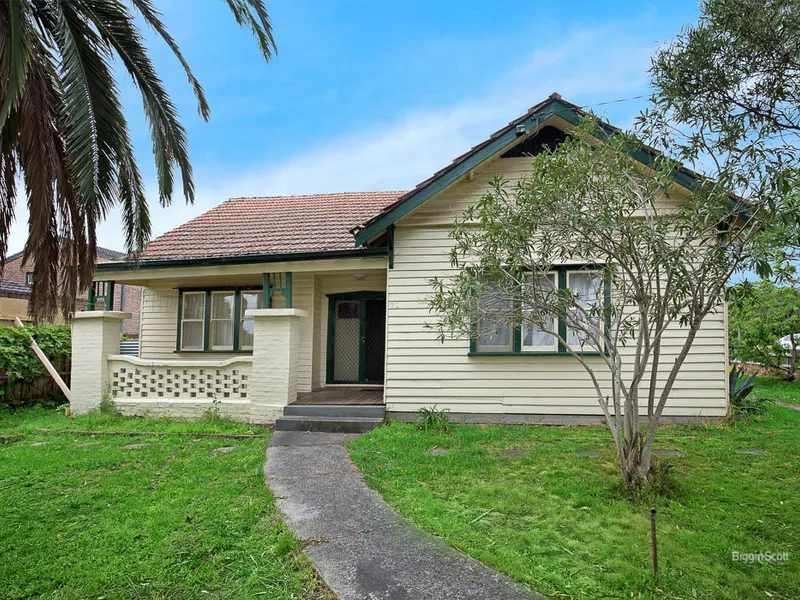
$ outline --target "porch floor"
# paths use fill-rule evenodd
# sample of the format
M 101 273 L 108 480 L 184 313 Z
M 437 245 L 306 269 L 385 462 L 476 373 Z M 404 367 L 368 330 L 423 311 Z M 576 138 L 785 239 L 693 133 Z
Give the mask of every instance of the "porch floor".
M 383 405 L 383 389 L 343 388 L 322 388 L 311 392 L 298 393 L 296 401 L 291 404 L 297 405 Z

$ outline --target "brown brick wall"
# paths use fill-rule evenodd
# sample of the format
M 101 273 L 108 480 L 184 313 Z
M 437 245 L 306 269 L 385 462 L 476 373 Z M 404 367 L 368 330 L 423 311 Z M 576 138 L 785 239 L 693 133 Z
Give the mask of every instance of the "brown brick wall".
M 114 310 L 119 310 L 132 313 L 132 318 L 123 321 L 122 333 L 129 337 L 138 338 L 139 334 L 142 288 L 138 286 L 131 286 L 118 284 L 115 288 Z M 22 257 L 20 256 L 15 259 L 7 262 L 2 273 L 3 278 L 23 285 L 27 284 L 27 272 L 32 271 L 32 267 L 28 267 L 22 263 Z M 83 293 L 76 300 L 76 310 L 84 310 L 87 304 L 88 293 Z M 98 263 L 107 261 L 99 258 Z

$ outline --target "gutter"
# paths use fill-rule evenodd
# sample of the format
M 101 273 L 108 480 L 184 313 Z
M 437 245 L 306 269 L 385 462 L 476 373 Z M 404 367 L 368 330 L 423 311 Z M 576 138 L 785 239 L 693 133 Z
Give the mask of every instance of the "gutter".
M 373 248 L 360 248 L 341 250 L 293 253 L 237 256 L 147 260 L 97 263 L 96 272 L 111 272 L 123 270 L 140 270 L 227 265 L 241 265 L 259 263 L 269 263 L 348 258 L 389 256 L 389 252 L 387 247 L 377 247 Z

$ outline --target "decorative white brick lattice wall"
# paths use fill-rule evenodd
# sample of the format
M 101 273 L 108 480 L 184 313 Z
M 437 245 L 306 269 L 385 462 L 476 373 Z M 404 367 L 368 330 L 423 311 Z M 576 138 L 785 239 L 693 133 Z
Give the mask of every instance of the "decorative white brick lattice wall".
M 139 398 L 173 400 L 171 399 L 200 400 L 249 400 L 251 382 L 252 358 L 248 357 L 231 359 L 224 361 L 150 361 L 129 357 L 109 356 L 109 366 L 113 398 L 122 400 Z

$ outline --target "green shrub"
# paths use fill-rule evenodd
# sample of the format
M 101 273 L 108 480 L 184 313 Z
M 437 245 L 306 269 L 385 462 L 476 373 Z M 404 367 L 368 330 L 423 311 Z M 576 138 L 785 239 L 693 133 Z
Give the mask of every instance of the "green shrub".
M 449 411 L 445 410 L 438 410 L 435 406 L 430 408 L 426 407 L 421 408 L 418 413 L 417 425 L 420 430 L 427 431 L 441 431 L 446 432 L 451 429 Z
M 71 329 L 69 325 L 61 324 L 57 325 L 48 325 L 13 327 L 0 326 L 0 374 L 4 383 L 0 388 L 0 404 L 15 404 L 24 403 L 28 398 L 13 398 L 14 387 L 23 384 L 32 384 L 41 378 L 49 377 L 44 367 L 31 348 L 28 333 L 32 336 L 48 359 L 55 364 L 71 356 Z

